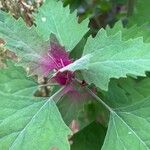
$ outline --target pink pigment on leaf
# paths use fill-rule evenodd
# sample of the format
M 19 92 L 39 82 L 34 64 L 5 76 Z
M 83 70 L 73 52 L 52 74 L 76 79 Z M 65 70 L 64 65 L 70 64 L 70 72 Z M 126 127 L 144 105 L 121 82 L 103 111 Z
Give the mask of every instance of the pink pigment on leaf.
M 61 72 L 59 72 L 60 69 L 72 63 L 72 61 L 69 57 L 69 54 L 65 51 L 64 47 L 60 46 L 59 44 L 55 42 L 51 42 L 50 45 L 50 47 L 47 53 L 43 55 L 41 59 L 40 60 L 39 64 L 41 69 L 43 73 L 43 76 L 47 76 L 46 77 L 53 71 L 58 73 L 52 78 L 52 81 L 59 83 L 61 85 L 65 85 L 70 82 L 74 75 L 74 73 L 69 71 Z

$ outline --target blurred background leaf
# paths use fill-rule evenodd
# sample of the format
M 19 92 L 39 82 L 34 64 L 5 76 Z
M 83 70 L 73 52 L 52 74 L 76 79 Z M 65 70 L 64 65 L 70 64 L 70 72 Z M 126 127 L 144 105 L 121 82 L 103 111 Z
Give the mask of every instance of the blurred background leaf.
M 71 150 L 100 150 L 103 144 L 106 132 L 106 128 L 104 127 L 100 124 L 97 122 L 95 121 L 93 122 L 88 126 L 79 132 L 74 135 L 71 139 L 72 143 Z
M 89 18 L 90 20 L 90 24 L 89 24 L 92 33 L 97 33 L 97 32 L 101 27 L 105 27 L 108 24 L 113 25 L 116 21 L 120 19 L 124 19 L 125 16 L 126 18 L 127 10 L 127 5 L 129 0 L 61 0 L 64 2 L 64 6 L 69 5 L 72 12 L 77 9 L 77 12 L 79 17 L 79 21 L 81 21 L 86 18 Z M 17 18 L 21 16 L 29 26 L 33 24 L 33 21 L 32 12 L 36 11 L 38 7 L 42 4 L 43 0 L 1 0 L 0 3 L 0 8 L 8 12 L 8 11 L 14 16 Z

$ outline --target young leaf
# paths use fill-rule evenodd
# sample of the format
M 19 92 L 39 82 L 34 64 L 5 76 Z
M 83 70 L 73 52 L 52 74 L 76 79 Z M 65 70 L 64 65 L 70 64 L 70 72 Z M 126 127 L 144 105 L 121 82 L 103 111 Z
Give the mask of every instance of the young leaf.
M 27 27 L 23 20 L 21 18 L 17 20 L 8 14 L 4 12 L 0 11 L 0 38 L 2 38 L 5 42 L 6 43 L 5 47 L 10 50 L 16 53 L 17 55 L 21 60 L 21 64 L 25 67 L 25 66 L 30 67 L 30 70 L 32 74 L 42 74 L 41 72 L 41 68 L 37 65 L 38 60 L 40 59 L 42 54 L 48 52 L 49 42 L 42 41 L 44 40 L 37 34 L 37 33 L 34 26 L 30 27 Z
M 17 20 L 17 21 L 12 17 L 5 13 L 1 11 L 0 12 L 0 37 L 4 39 L 6 43 L 5 47 L 16 53 L 19 58 L 20 60 L 21 58 L 21 62 L 18 63 L 24 67 L 29 68 L 29 74 L 33 75 L 34 74 L 41 76 L 47 77 L 49 73 L 55 69 L 57 70 L 61 68 L 62 68 L 72 62 L 69 58 L 69 54 L 66 52 L 64 47 L 63 47 L 58 43 L 53 41 L 53 36 L 51 36 L 49 42 L 44 42 L 42 38 L 38 35 L 34 26 L 30 28 L 26 26 L 22 19 Z M 58 76 L 61 76 L 59 75 L 54 78 L 60 83 L 64 84 L 64 82 Z
M 150 133 L 149 135 L 150 127 L 150 110 L 149 112 L 150 106 L 150 80 L 149 78 L 145 78 L 144 80 L 138 82 L 133 80 L 126 80 L 119 82 L 111 82 L 109 88 L 108 92 L 105 94 L 106 100 L 102 102 L 108 108 L 110 112 L 110 116 L 108 129 L 107 133 L 102 150 L 106 150 L 111 149 L 113 144 L 113 149 L 119 150 L 121 149 L 134 150 L 132 149 L 141 150 L 146 150 L 150 149 Z M 98 99 L 101 101 L 99 98 Z
M 88 30 L 88 20 L 83 21 L 82 23 L 78 24 L 76 14 L 76 12 L 70 14 L 70 10 L 68 5 L 65 9 L 61 1 L 57 2 L 56 0 L 46 0 L 42 7 L 38 9 L 40 10 L 39 11 L 36 15 L 35 13 L 35 21 L 37 25 L 38 32 L 42 35 L 45 40 L 48 40 L 50 36 L 51 33 L 55 34 L 57 38 L 62 46 L 65 46 L 66 50 L 71 51 L 78 43 L 82 38 L 84 35 Z
M 64 68 L 60 71 L 69 70 L 82 70 L 82 73 L 86 82 L 91 83 L 93 83 L 98 87 L 104 90 L 108 90 L 107 89 L 110 78 L 115 78 L 126 77 L 126 75 L 145 76 L 145 71 L 149 71 L 150 69 L 150 44 L 148 43 L 143 43 L 143 39 L 140 37 L 135 39 L 131 39 L 127 41 L 122 40 L 122 35 L 120 31 L 118 31 L 115 35 L 109 36 L 111 35 L 108 36 L 105 30 L 101 29 L 95 38 L 90 37 L 87 42 L 84 49 L 83 56 L 78 60 Z
M 61 98 L 56 94 L 55 94 L 48 99 L 40 98 L 33 97 L 33 93 L 37 87 L 37 84 L 32 80 L 26 77 L 25 78 L 25 73 L 20 67 L 16 67 L 13 65 L 9 65 L 9 67 L 4 70 L 0 70 L 0 109 L 0 149 L 5 150 L 9 149 L 12 150 L 28 150 L 38 149 L 42 150 L 56 148 L 64 150 L 70 150 L 68 141 L 67 136 L 71 133 L 69 128 L 65 125 L 58 110 L 54 101 L 53 100 L 57 97 Z

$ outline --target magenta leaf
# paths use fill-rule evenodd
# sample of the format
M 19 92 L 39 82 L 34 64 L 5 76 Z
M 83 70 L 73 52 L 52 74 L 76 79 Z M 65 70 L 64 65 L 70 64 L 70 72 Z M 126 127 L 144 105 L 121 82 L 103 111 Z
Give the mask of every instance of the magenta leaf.
M 69 71 L 64 71 L 66 72 L 59 72 L 56 74 L 57 75 L 52 78 L 52 79 L 61 85 L 65 85 L 70 83 L 71 82 L 73 77 L 74 77 L 74 73 Z
M 65 48 L 60 45 L 55 38 L 51 38 L 50 46 L 47 52 L 41 56 L 42 57 L 38 60 L 38 64 L 40 71 L 41 73 L 42 71 L 42 76 L 46 77 L 50 74 L 52 73 L 56 74 L 52 77 L 52 81 L 55 82 L 59 83 L 61 85 L 65 85 L 71 81 L 72 77 L 74 77 L 74 73 L 69 71 L 61 72 L 59 72 L 59 70 L 68 65 L 72 63 L 72 61 L 69 57 L 69 55 L 65 50 Z

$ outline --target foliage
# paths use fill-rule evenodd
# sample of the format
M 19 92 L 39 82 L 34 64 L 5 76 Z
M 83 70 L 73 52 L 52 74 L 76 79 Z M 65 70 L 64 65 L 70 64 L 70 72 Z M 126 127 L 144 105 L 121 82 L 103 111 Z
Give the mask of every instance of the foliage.
M 1 137 L 0 142 L 0 149 L 42 149 L 40 150 L 50 149 L 54 147 L 64 150 L 69 149 L 69 144 L 67 140 L 67 136 L 71 133 L 68 127 L 63 122 L 59 112 L 54 101 L 56 98 L 56 94 L 46 99 L 33 97 L 33 94 L 36 89 L 38 85 L 34 80 L 27 77 L 25 71 L 19 67 L 15 67 L 13 63 L 9 63 L 8 68 L 1 70 L 0 77 L 0 90 L 1 102 L 0 106 L 1 110 L 0 114 L 1 118 L 0 129 L 1 130 L 0 137 Z M 59 128 L 56 127 L 59 123 Z
M 149 23 L 150 21 L 150 16 L 148 15 L 149 13 L 149 8 L 148 10 L 150 3 L 150 1 L 149 0 L 139 1 L 141 0 L 136 0 L 134 1 L 135 5 L 135 6 L 133 10 L 133 14 L 129 19 L 129 25 L 131 25 L 136 24 L 141 25 L 145 23 Z
M 0 53 L 2 57 L 8 50 L 17 56 L 17 62 L 12 60 L 6 60 L 6 66 L 0 70 L 0 149 L 5 150 L 36 149 L 45 150 L 50 149 L 71 150 L 106 150 L 110 149 L 121 150 L 125 149 L 132 150 L 146 150 L 150 149 L 150 137 L 149 133 L 150 129 L 150 79 L 149 75 L 150 67 L 150 40 L 149 36 L 150 32 L 148 13 L 149 8 L 147 6 L 149 2 L 146 0 L 141 1 L 139 0 L 135 1 L 135 5 L 130 6 L 131 1 L 122 0 L 96 1 L 87 5 L 87 1 L 78 2 L 64 0 L 63 2 L 54 0 L 46 0 L 38 11 L 32 10 L 30 14 L 33 12 L 30 26 L 22 15 L 14 15 L 17 19 L 10 15 L 12 11 L 8 13 L 0 10 L 0 36 L 1 44 Z M 100 7 L 100 14 L 113 14 L 111 21 L 107 21 L 94 31 L 88 27 L 90 17 L 90 25 L 92 19 L 89 7 L 81 13 L 81 6 L 92 6 L 96 6 L 94 12 Z M 38 95 L 37 93 L 43 87 L 46 91 L 46 95 Z M 121 10 L 114 14 L 111 12 L 119 6 Z M 125 7 L 126 16 L 121 17 L 123 7 Z M 74 11 L 76 7 L 79 11 Z M 147 21 L 143 20 L 147 17 Z M 110 17 L 105 17 L 106 20 Z M 143 17 L 141 19 L 140 13 Z M 17 18 L 20 16 L 24 18 Z

